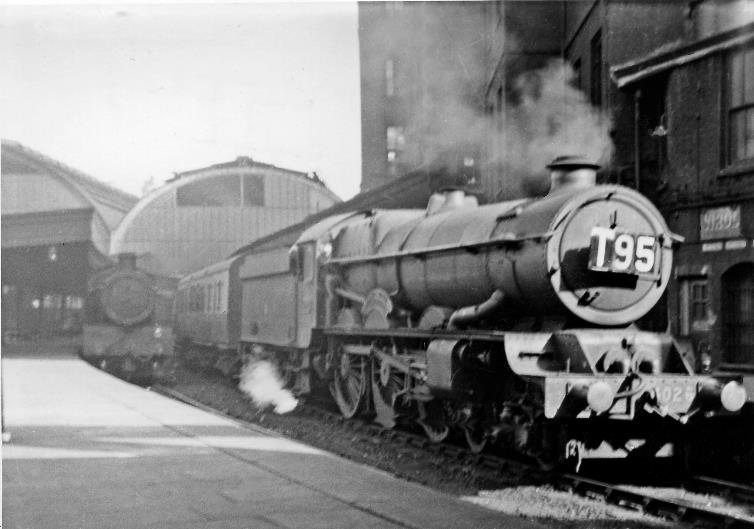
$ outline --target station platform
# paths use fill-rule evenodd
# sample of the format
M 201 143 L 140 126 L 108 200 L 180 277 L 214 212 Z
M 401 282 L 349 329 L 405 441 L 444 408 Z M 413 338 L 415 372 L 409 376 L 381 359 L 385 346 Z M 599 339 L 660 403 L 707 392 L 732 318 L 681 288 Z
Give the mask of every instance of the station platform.
M 249 529 L 284 528 L 525 528 L 542 527 L 520 518 L 507 516 L 333 455 L 255 427 L 248 427 L 175 401 L 100 372 L 77 358 L 73 345 L 43 342 L 3 346 L 2 365 L 5 428 L 12 438 L 2 449 L 3 467 L 2 527 L 10 529 L 205 528 Z

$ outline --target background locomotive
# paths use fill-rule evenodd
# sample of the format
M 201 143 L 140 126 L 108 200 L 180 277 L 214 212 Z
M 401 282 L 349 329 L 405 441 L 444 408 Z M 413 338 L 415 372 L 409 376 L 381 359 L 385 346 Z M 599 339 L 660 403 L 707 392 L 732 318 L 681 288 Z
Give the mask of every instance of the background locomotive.
M 237 328 L 236 358 L 272 357 L 298 392 L 309 392 L 313 381 L 325 380 L 344 417 L 367 413 L 388 428 L 407 421 L 420 425 L 432 441 L 441 441 L 454 430 L 462 433 L 473 451 L 491 442 L 505 444 L 550 464 L 565 459 L 672 456 L 697 424 L 738 413 L 747 399 L 739 376 L 696 375 L 694 351 L 689 343 L 662 333 L 642 331 L 634 324 L 658 303 L 671 276 L 673 243 L 676 239 L 655 207 L 640 194 L 620 186 L 595 185 L 596 166 L 575 157 L 558 159 L 550 166 L 552 183 L 548 196 L 479 206 L 474 198 L 454 189 L 433 195 L 426 210 L 369 211 L 329 217 L 303 232 L 291 249 L 271 244 L 250 248 L 227 267 L 240 289 L 240 300 L 224 309 Z M 178 329 L 199 329 L 196 322 Z M 192 277 L 182 287 L 190 290 Z
M 135 254 L 124 253 L 119 255 L 117 264 L 100 271 L 89 279 L 85 306 L 81 355 L 84 359 L 106 371 L 114 373 L 125 378 L 149 383 L 154 380 L 171 381 L 175 371 L 174 343 L 172 325 L 173 299 L 176 280 L 153 276 L 135 268 Z

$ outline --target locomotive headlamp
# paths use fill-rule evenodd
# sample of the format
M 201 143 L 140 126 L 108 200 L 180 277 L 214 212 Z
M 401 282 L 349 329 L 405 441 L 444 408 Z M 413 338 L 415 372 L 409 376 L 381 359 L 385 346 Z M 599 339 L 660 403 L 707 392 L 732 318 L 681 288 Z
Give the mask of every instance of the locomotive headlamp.
M 742 385 L 735 381 L 731 381 L 726 384 L 723 387 L 720 394 L 720 400 L 724 409 L 731 412 L 737 412 L 744 406 L 747 396 L 745 388 Z
M 724 384 L 716 380 L 712 380 L 700 386 L 699 391 L 702 407 L 708 410 L 723 409 L 730 412 L 736 412 L 740 410 L 746 402 L 747 396 L 745 388 L 739 383 L 735 381 L 730 381 Z
M 595 413 L 600 414 L 608 410 L 612 407 L 615 396 L 615 394 L 610 386 L 606 382 L 598 381 L 589 386 L 587 394 L 587 402 L 589 406 Z
M 566 416 L 570 414 L 575 417 L 588 406 L 591 410 L 597 414 L 603 413 L 611 408 L 615 399 L 615 394 L 610 385 L 603 381 L 598 381 L 592 384 L 582 383 L 578 383 L 571 386 L 569 390 L 560 412 Z

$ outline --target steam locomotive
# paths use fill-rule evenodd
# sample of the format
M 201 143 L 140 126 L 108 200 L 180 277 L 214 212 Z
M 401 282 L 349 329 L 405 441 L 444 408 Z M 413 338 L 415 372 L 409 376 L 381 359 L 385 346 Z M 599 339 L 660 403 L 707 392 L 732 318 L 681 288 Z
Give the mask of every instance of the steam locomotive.
M 546 465 L 598 458 L 655 458 L 675 456 L 696 425 L 725 420 L 741 411 L 747 397 L 739 376 L 696 374 L 694 349 L 689 342 L 666 334 L 641 330 L 635 323 L 657 305 L 671 277 L 673 246 L 678 240 L 655 207 L 638 192 L 616 185 L 596 185 L 596 165 L 578 157 L 558 157 L 550 166 L 551 188 L 547 196 L 483 205 L 457 188 L 433 194 L 426 210 L 376 210 L 332 216 L 306 229 L 291 247 L 254 247 L 214 270 L 223 272 L 228 288 L 214 311 L 233 321 L 223 338 L 224 364 L 262 357 L 273 360 L 297 393 L 308 393 L 318 381 L 326 385 L 343 416 L 367 415 L 387 428 L 409 423 L 420 426 L 434 443 L 458 432 L 474 452 L 499 443 L 535 458 Z M 215 355 L 211 340 L 178 332 L 182 348 Z M 197 292 L 194 278 L 188 278 L 179 284 L 178 307 L 191 306 L 190 292 Z M 178 310 L 177 329 L 200 329 L 199 323 L 179 324 L 189 312 Z
M 175 372 L 174 344 L 172 327 L 175 280 L 150 275 L 136 268 L 134 254 L 125 253 L 118 255 L 118 263 L 95 274 L 89 279 L 85 304 L 81 357 L 102 369 L 127 379 L 147 383 L 156 380 L 170 382 Z

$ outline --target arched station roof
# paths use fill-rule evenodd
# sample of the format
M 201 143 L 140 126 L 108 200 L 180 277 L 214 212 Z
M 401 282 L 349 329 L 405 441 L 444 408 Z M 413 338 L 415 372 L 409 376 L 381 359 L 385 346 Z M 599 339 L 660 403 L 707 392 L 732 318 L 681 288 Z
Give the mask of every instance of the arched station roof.
M 326 209 L 339 202 L 339 198 L 318 179 L 303 173 L 255 161 L 248 157 L 239 157 L 234 161 L 180 173 L 161 187 L 147 194 L 126 216 L 113 235 L 111 245 L 111 253 L 132 252 L 137 255 L 139 266 L 153 273 L 180 276 L 189 273 L 228 256 L 236 249 L 250 241 L 298 222 L 312 214 Z
M 90 239 L 100 253 L 107 255 L 109 251 L 111 233 L 137 201 L 137 197 L 111 186 L 17 142 L 3 139 L 1 145 L 3 247 L 29 246 L 56 243 L 55 234 L 51 232 L 56 229 L 62 242 L 72 242 L 71 237 L 77 240 Z M 88 221 L 89 225 L 88 233 L 80 227 Z

